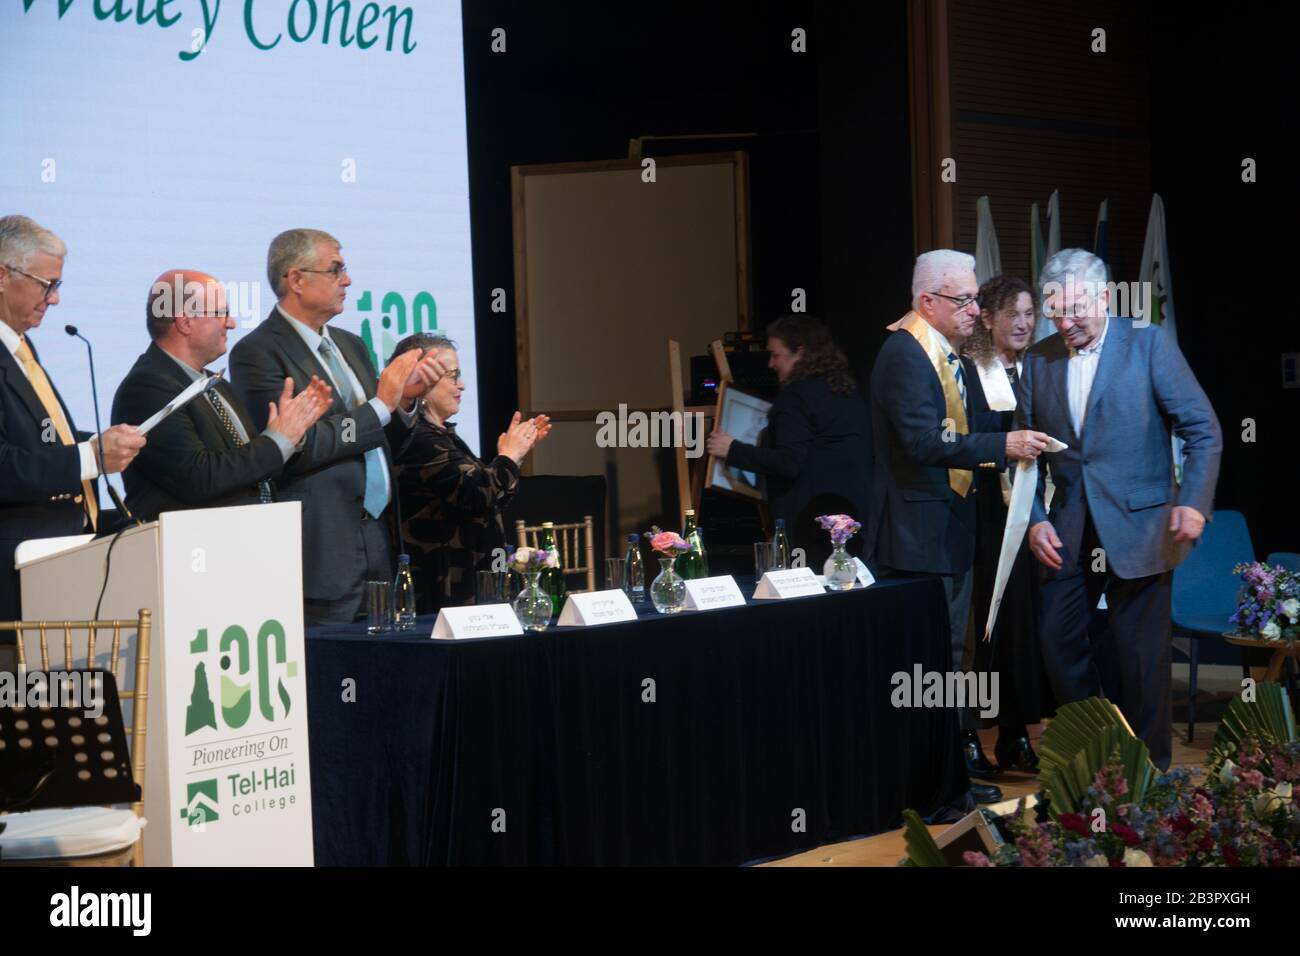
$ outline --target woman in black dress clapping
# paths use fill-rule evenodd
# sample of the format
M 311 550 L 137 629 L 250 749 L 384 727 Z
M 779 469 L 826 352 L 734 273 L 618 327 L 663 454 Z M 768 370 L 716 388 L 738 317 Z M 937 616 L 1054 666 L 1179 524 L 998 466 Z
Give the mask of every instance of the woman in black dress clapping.
M 459 410 L 465 388 L 454 343 L 440 334 L 418 333 L 400 341 L 392 357 L 413 349 L 438 352 L 450 371 L 426 392 L 419 404 L 419 417 L 405 446 L 396 455 L 397 484 L 403 518 L 402 535 L 410 552 L 419 591 L 418 606 L 421 613 L 473 602 L 476 570 L 489 570 L 493 550 L 506 546 L 503 511 L 517 490 L 522 460 L 550 430 L 549 420 L 544 414 L 524 421 L 517 410 L 507 430 L 497 439 L 497 454 L 487 462 L 477 457 L 456 432 L 452 418 Z

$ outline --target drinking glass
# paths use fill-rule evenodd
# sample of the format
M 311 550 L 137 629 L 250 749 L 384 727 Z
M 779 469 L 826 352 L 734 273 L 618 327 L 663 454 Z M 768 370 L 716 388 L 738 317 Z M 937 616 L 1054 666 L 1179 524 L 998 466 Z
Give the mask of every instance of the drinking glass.
M 367 630 L 369 634 L 387 633 L 393 629 L 393 582 L 386 580 L 373 580 L 367 582 Z

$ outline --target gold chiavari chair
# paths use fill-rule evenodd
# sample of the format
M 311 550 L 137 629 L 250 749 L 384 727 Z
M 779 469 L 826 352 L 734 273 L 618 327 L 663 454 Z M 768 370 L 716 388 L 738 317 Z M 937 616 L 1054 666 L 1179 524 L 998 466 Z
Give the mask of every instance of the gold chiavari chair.
M 581 522 L 553 524 L 561 568 L 566 576 L 581 574 L 585 576 L 587 591 L 596 590 L 596 580 L 593 535 L 593 520 L 591 515 L 585 515 Z M 515 524 L 517 547 L 538 547 L 543 529 L 541 525 L 527 526 L 521 518 Z M 578 563 L 580 555 L 582 563 Z
M 17 633 L 17 661 L 20 674 L 28 669 L 24 636 L 35 632 L 38 637 L 40 671 L 51 670 L 50 634 L 62 645 L 63 670 L 96 668 L 101 634 L 109 633 L 108 668 L 119 685 L 119 700 L 131 703 L 131 721 L 127 729 L 133 778 L 141 789 L 141 799 L 131 804 L 129 812 L 139 819 L 143 819 L 150 654 L 152 611 L 141 608 L 136 619 L 81 621 L 28 621 L 0 622 L 0 632 L 13 631 Z M 143 864 L 143 838 L 141 830 L 134 839 L 119 846 L 108 847 L 91 855 L 71 857 L 51 856 L 10 858 L 6 855 L 4 862 L 20 865 L 122 866 Z M 137 633 L 133 687 L 129 690 L 121 690 L 124 669 L 123 632 L 133 629 Z M 0 836 L 0 845 L 24 836 L 24 815 L 20 812 L 0 816 L 0 820 L 9 825 Z M 116 816 L 105 815 L 94 821 L 96 827 L 121 823 L 120 810 Z M 74 635 L 87 643 L 84 657 L 74 653 Z M 42 820 L 50 820 L 49 811 L 32 811 L 43 815 Z M 72 813 L 73 809 L 53 813 Z

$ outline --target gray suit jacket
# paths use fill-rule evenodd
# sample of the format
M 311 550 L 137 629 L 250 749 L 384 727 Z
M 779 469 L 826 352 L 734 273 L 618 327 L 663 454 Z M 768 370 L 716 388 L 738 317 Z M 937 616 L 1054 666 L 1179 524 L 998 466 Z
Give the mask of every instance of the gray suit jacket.
M 372 407 L 364 404 L 352 410 L 345 407 L 336 390 L 330 411 L 307 432 L 301 452 L 288 463 L 277 484 L 277 501 L 302 501 L 303 587 L 306 599 L 341 600 L 348 597 L 347 589 L 364 575 L 367 562 L 361 528 L 365 485 L 365 452 L 375 447 L 389 448 L 385 431 Z M 287 320 L 274 308 L 270 317 L 236 344 L 230 353 L 230 380 L 259 433 L 267 426 L 268 404 L 279 398 L 285 377 L 293 378 L 295 394 L 308 385 L 313 374 L 329 383 L 327 372 Z M 356 374 L 368 399 L 375 397 L 378 379 L 361 338 L 348 331 L 331 327 L 330 334 L 343 357 Z M 410 431 L 395 413 L 389 426 L 395 442 Z
M 1068 406 L 1068 347 L 1058 333 L 1034 345 L 1024 357 L 1014 428 L 1040 430 L 1070 445 L 1066 451 L 1041 456 L 1055 485 L 1050 514 L 1043 508 L 1043 467 L 1030 525 L 1049 519 L 1064 545 L 1062 572 L 1047 571 L 1049 577 L 1067 573 L 1077 564 L 1086 515 L 1090 516 L 1105 552 L 1108 569 L 1124 580 L 1170 571 L 1186 557 L 1191 544 L 1176 545 L 1168 528 L 1173 506 L 1190 505 L 1210 520 L 1223 443 L 1221 430 L 1213 410 L 1172 337 L 1160 326 L 1135 327 L 1130 319 L 1111 317 L 1087 405 L 1083 436 L 1075 434 Z M 1175 484 L 1170 431 L 1185 440 L 1182 485 Z

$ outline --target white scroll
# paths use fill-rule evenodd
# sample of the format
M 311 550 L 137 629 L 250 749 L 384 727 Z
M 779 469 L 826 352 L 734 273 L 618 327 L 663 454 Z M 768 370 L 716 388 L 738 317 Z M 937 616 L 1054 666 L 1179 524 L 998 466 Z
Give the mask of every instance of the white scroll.
M 1023 459 L 1018 462 L 1013 483 L 992 597 L 983 640 L 990 640 L 1000 606 L 1011 571 L 1028 527 L 1038 480 L 1038 459 Z M 1050 437 L 1046 452 L 1055 453 L 1068 448 L 1066 444 Z

